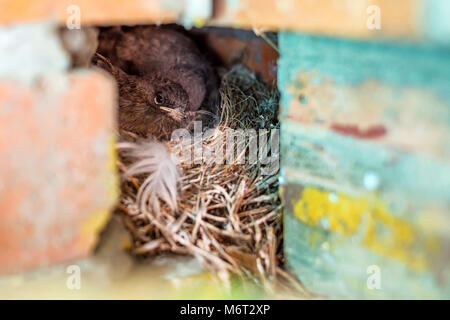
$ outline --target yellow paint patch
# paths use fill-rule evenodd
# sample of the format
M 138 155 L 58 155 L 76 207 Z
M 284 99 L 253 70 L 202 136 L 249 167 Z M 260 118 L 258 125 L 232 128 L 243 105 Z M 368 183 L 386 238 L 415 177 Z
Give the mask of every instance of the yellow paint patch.
M 294 215 L 303 222 L 313 226 L 320 225 L 329 225 L 329 229 L 344 235 L 350 235 L 355 233 L 361 223 L 362 215 L 368 207 L 368 202 L 364 199 L 353 199 L 343 194 L 335 194 L 317 189 L 312 187 L 304 187 L 301 198 L 294 206 Z M 336 197 L 336 201 L 333 201 L 333 197 Z
M 106 209 L 102 209 L 90 215 L 88 219 L 83 223 L 81 227 L 81 231 L 82 237 L 90 237 L 99 235 L 100 233 L 106 225 L 110 217 L 110 210 Z
M 199 16 L 194 19 L 194 26 L 199 28 L 200 27 L 204 26 L 206 22 L 206 19 L 203 17 Z
M 99 235 L 106 225 L 111 215 L 111 208 L 103 208 L 89 215 L 89 216 L 81 225 L 79 241 L 81 245 L 91 247 L 96 244 Z M 108 170 L 107 174 L 104 180 L 106 187 L 107 194 L 112 202 L 116 202 L 119 198 L 119 181 L 118 172 L 116 164 L 117 157 L 116 144 L 117 137 L 114 135 L 108 140 L 107 161 L 106 165 Z M 129 243 L 123 242 L 123 247 L 129 247 Z
M 117 201 L 119 198 L 119 181 L 117 165 L 117 148 L 116 150 L 117 142 L 117 138 L 114 134 L 109 140 L 108 142 L 107 165 L 106 163 L 108 169 L 111 173 L 110 177 L 107 182 L 107 190 L 109 195 L 113 201 Z
M 301 197 L 294 205 L 294 215 L 303 222 L 309 225 L 329 230 L 345 236 L 350 236 L 358 233 L 362 235 L 362 244 L 379 254 L 399 260 L 407 264 L 414 269 L 423 269 L 426 265 L 425 253 L 417 248 L 418 235 L 416 229 L 404 219 L 395 216 L 375 194 L 367 197 L 353 197 L 340 193 L 334 193 L 311 187 L 304 187 Z

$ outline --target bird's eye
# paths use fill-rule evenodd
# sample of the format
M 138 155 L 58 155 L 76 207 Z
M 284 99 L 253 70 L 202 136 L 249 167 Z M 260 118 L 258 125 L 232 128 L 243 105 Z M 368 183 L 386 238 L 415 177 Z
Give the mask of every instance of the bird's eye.
M 159 93 L 158 92 L 155 96 L 154 101 L 155 103 L 159 105 L 159 104 L 163 104 L 164 102 L 164 97 Z

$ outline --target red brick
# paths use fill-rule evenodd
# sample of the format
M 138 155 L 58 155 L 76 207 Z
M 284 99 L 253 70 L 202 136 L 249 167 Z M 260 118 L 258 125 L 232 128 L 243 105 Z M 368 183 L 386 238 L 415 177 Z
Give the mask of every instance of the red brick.
M 109 210 L 115 201 L 117 185 L 114 165 L 115 87 L 112 81 L 101 74 L 93 72 L 80 72 L 71 74 L 48 77 L 33 87 L 5 81 L 0 82 L 0 272 L 11 272 L 33 267 L 43 266 L 85 256 L 91 251 L 96 242 L 97 235 L 109 216 Z

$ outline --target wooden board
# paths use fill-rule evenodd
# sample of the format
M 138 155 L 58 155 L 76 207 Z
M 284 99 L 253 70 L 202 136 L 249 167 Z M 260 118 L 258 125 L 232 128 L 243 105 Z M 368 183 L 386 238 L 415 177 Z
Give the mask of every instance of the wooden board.
M 285 220 L 285 248 L 289 266 L 312 291 L 333 297 L 394 298 L 408 298 L 449 297 L 448 267 L 450 260 L 450 211 L 450 92 L 450 62 L 448 49 L 431 45 L 420 45 L 379 42 L 354 41 L 282 32 L 279 36 L 280 53 L 278 83 L 282 95 L 281 108 L 281 130 L 282 192 L 286 207 Z M 366 284 L 371 266 L 380 267 L 382 285 L 380 290 L 370 290 Z

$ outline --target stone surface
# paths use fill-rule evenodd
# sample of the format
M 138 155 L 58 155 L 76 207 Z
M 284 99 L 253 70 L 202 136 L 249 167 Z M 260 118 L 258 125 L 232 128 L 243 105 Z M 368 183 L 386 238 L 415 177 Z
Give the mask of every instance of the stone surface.
M 9 25 L 0 25 L 0 58 L 2 62 L 0 64 L 0 79 L 6 79 L 19 81 L 26 84 L 30 84 L 43 73 L 48 74 L 63 72 L 69 67 L 69 58 L 65 53 L 57 36 L 56 28 L 54 24 L 47 22 L 28 22 Z
M 273 292 L 269 294 L 264 292 L 252 282 L 238 280 L 234 282 L 231 290 L 213 273 L 203 269 L 195 258 L 183 256 L 161 256 L 151 260 L 134 264 L 127 274 L 123 274 L 121 268 L 117 269 L 109 260 L 95 255 L 87 259 L 74 261 L 64 264 L 18 274 L 0 276 L 0 300 L 15 299 L 122 299 L 126 300 L 131 299 L 145 300 L 152 299 L 158 300 L 163 299 L 207 299 L 287 299 L 303 298 L 293 296 L 288 292 Z M 72 277 L 76 275 L 73 271 L 69 273 L 71 267 L 79 267 L 80 283 L 79 289 L 73 286 L 75 282 Z M 180 316 L 178 308 L 173 308 L 165 314 L 170 319 L 174 319 Z M 68 281 L 73 287 L 67 286 Z

